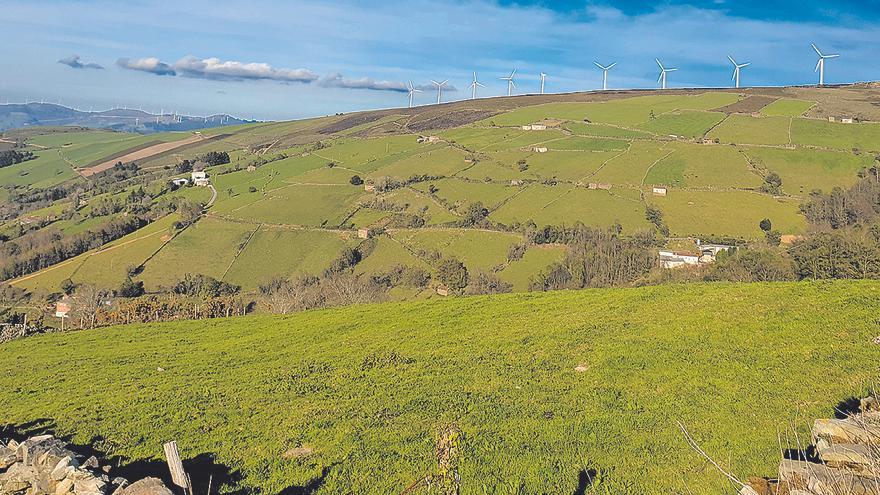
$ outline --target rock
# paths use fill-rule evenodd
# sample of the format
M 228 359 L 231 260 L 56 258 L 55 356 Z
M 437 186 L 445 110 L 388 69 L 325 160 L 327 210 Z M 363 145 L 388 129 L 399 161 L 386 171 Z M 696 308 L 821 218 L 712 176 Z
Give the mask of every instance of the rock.
M 166 487 L 162 481 L 156 478 L 148 477 L 135 482 L 123 489 L 118 495 L 174 495 L 171 490 Z
M 99 463 L 96 457 L 94 456 L 90 456 L 82 465 L 82 467 L 87 468 L 98 469 L 99 467 Z
M 54 491 L 55 495 L 63 495 L 67 493 L 71 492 L 74 486 L 74 481 L 69 478 L 65 478 L 60 481 L 56 486 Z
M 122 477 L 115 477 L 111 482 L 112 485 L 119 487 L 123 487 L 128 485 L 129 483 L 127 479 Z
M 588 366 L 581 364 L 577 366 L 573 369 L 577 372 L 580 373 L 586 372 L 588 370 Z
M 304 445 L 293 448 L 287 450 L 282 456 L 286 459 L 298 459 L 310 456 L 314 453 L 314 449 Z
M 37 468 L 18 462 L 10 466 L 7 471 L 0 476 L 0 494 L 13 494 L 23 492 L 37 483 L 39 476 L 39 472 Z
M 83 477 L 74 480 L 74 492 L 78 495 L 104 495 L 106 484 L 98 478 L 93 476 Z
M 106 474 L 109 474 L 111 470 L 111 466 L 109 465 L 108 465 L 101 466 L 100 470 Z
M 71 465 L 72 457 L 68 456 L 68 457 L 63 458 L 55 464 L 50 473 L 50 477 L 52 480 L 59 481 L 65 478 L 68 473 L 68 469 Z
M 14 448 L 0 447 L 0 469 L 5 469 L 7 468 L 17 461 L 17 456 L 15 452 Z

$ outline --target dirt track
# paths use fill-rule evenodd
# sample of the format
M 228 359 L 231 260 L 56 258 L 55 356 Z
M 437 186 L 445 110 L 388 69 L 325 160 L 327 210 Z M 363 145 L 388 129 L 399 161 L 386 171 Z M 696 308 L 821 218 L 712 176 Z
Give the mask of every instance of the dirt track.
M 193 135 L 193 136 L 182 140 L 158 144 L 134 151 L 125 155 L 111 159 L 94 166 L 77 170 L 80 175 L 87 177 L 112 168 L 117 162 L 129 163 L 135 161 L 147 159 L 159 154 L 174 150 L 200 141 L 204 139 L 201 135 Z

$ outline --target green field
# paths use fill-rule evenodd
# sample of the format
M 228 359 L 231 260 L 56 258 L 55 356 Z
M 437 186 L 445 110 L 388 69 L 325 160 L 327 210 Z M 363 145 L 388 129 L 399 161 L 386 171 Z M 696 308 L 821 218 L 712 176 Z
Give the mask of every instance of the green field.
M 764 167 L 779 174 L 783 181 L 783 189 L 790 194 L 807 194 L 816 189 L 828 192 L 835 187 L 848 187 L 856 182 L 859 170 L 872 166 L 873 158 L 865 154 L 860 155 L 844 152 L 799 149 L 791 150 L 760 148 L 754 148 L 744 151 L 747 155 Z
M 772 220 L 773 228 L 785 234 L 798 234 L 804 231 L 806 221 L 799 211 L 797 201 L 771 197 L 753 192 L 739 191 L 686 191 L 670 190 L 669 195 L 665 197 L 649 196 L 649 200 L 663 211 L 665 220 L 673 236 L 714 236 L 729 235 L 750 239 L 760 238 L 763 234 L 758 226 L 759 222 L 766 217 Z M 736 214 L 731 214 L 729 209 L 732 204 L 737 205 Z
M 727 146 L 714 146 L 674 143 L 669 146 L 674 152 L 663 159 L 651 168 L 646 177 L 646 184 L 660 184 L 679 187 L 713 189 L 742 188 L 757 188 L 762 184 L 762 178 L 750 169 L 747 159 L 737 149 Z
M 175 438 L 185 460 L 210 453 L 217 464 L 213 489 L 225 494 L 241 488 L 273 494 L 311 484 L 313 493 L 399 493 L 416 480 L 437 471 L 434 449 L 438 429 L 451 423 L 462 432 L 456 460 L 462 494 L 577 493 L 584 471 L 597 475 L 592 494 L 734 493 L 728 481 L 687 446 L 677 422 L 683 423 L 703 449 L 737 477 L 775 476 L 782 448 L 796 448 L 790 428 L 807 444 L 812 419 L 833 416 L 836 403 L 864 392 L 879 373 L 880 347 L 870 343 L 877 334 L 880 286 L 875 282 L 710 284 L 511 295 L 352 307 L 291 315 L 116 327 L 24 339 L 0 345 L 0 421 L 13 427 L 38 420 L 81 445 L 98 440 L 124 462 L 151 460 L 156 475 L 166 476 L 161 444 Z M 301 445 L 314 451 L 306 458 L 286 458 L 283 453 Z M 219 486 L 223 469 L 238 474 L 238 483 Z
M 532 221 L 539 225 L 569 226 L 579 223 L 603 229 L 619 223 L 627 234 L 652 227 L 645 218 L 646 204 L 659 205 L 672 236 L 713 235 L 751 240 L 763 238 L 756 222 L 768 216 L 782 233 L 802 233 L 807 225 L 798 208 L 813 190 L 850 186 L 862 168 L 873 166 L 875 151 L 880 151 L 880 123 L 841 124 L 802 116 L 808 113 L 844 115 L 848 111 L 830 107 L 828 99 L 801 87 L 753 94 L 774 100 L 757 114 L 727 113 L 744 95 L 725 91 L 680 91 L 566 95 L 466 102 L 399 112 L 345 114 L 289 122 L 259 123 L 200 131 L 214 140 L 142 161 L 157 183 L 188 175 L 172 170 L 183 159 L 196 160 L 207 150 L 229 152 L 230 163 L 207 168 L 218 195 L 210 211 L 214 218 L 187 230 L 146 263 L 142 277 L 149 287 L 167 283 L 183 270 L 223 276 L 251 290 L 268 278 L 272 267 L 257 260 L 278 259 L 281 276 L 322 272 L 360 227 L 393 228 L 424 223 L 424 228 L 458 227 L 471 203 L 482 202 L 498 232 Z M 81 166 L 153 141 L 179 140 L 193 133 L 168 133 L 143 136 L 113 132 L 31 128 L 21 132 L 40 158 L 0 170 L 0 183 L 36 188 L 85 182 L 63 158 Z M 47 218 L 67 236 L 98 226 L 103 220 L 88 218 L 88 206 L 81 209 L 79 218 L 62 219 L 67 203 L 63 200 L 50 205 L 39 204 L 19 217 Z M 77 280 L 117 285 L 121 268 L 141 256 L 120 250 L 105 262 L 114 267 L 105 278 L 88 269 L 76 272 Z M 525 260 L 502 269 L 519 291 L 547 265 L 530 251 Z M 166 193 L 160 198 L 183 198 L 205 204 L 212 195 L 210 189 L 189 187 Z M 67 264 L 33 280 L 48 291 L 74 272 Z M 772 171 L 782 177 L 782 196 L 760 193 L 764 177 Z M 1 232 L 14 235 L 32 218 L 5 217 Z M 393 255 L 369 260 L 370 273 L 391 268 Z M 425 242 L 418 247 L 453 255 L 447 245 Z M 670 187 L 668 198 L 650 196 L 653 184 Z M 549 126 L 543 130 L 523 130 L 520 126 L 540 122 Z M 241 244 L 254 232 L 252 244 L 236 259 Z M 589 184 L 610 185 L 611 190 L 588 190 Z M 0 202 L 10 198 L 11 188 L 1 188 Z M 379 183 L 389 187 L 380 193 L 368 190 Z M 419 143 L 428 136 L 438 136 L 440 141 Z M 357 174 L 367 185 L 350 183 Z M 478 108 L 478 118 L 465 116 Z M 86 193 L 89 203 L 100 198 Z
M 760 112 L 762 115 L 769 116 L 800 117 L 811 108 L 815 105 L 816 102 L 801 100 L 781 98 L 763 107 Z
M 785 117 L 766 117 L 758 118 L 745 115 L 733 114 L 707 134 L 707 138 L 718 139 L 725 144 L 754 144 L 777 145 L 788 145 L 792 142 L 789 133 L 789 128 L 792 123 L 792 119 Z

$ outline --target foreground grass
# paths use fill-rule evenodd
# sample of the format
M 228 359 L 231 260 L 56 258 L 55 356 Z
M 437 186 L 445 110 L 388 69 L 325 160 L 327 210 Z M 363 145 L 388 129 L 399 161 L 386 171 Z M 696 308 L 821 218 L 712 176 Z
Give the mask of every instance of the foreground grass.
M 434 433 L 441 424 L 456 423 L 463 432 L 461 465 L 462 493 L 574 493 L 582 470 L 597 469 L 600 479 L 593 493 L 733 493 L 732 487 L 686 446 L 675 420 L 684 422 L 701 445 L 739 475 L 772 475 L 778 461 L 777 432 L 795 425 L 802 436 L 811 417 L 829 417 L 836 402 L 857 393 L 877 375 L 880 347 L 870 343 L 879 332 L 880 282 L 837 282 L 739 285 L 697 285 L 512 295 L 353 307 L 294 315 L 109 328 L 25 339 L 0 346 L 0 421 L 16 425 L 45 417 L 80 444 L 97 438 L 115 454 L 135 460 L 161 457 L 161 443 L 175 438 L 188 459 L 207 452 L 244 476 L 238 486 L 268 493 L 306 484 L 326 470 L 326 478 L 315 493 L 399 493 L 414 480 L 433 471 Z M 306 459 L 284 459 L 283 452 L 301 444 L 316 450 Z

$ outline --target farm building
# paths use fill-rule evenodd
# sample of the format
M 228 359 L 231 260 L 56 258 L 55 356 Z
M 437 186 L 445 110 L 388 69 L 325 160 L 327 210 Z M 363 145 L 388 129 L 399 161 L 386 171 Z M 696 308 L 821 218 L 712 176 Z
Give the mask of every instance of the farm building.
M 657 196 L 666 196 L 667 194 L 667 188 L 664 186 L 653 186 L 652 191 L 653 194 Z
M 546 130 L 547 126 L 543 124 L 533 124 L 529 125 L 524 125 L 522 126 L 522 130 L 541 131 Z
M 513 186 L 521 186 L 523 183 L 523 181 L 518 179 L 513 179 L 510 181 L 510 185 Z
M 854 119 L 851 117 L 840 118 L 840 122 L 846 124 L 850 124 L 854 123 Z
M 835 122 L 836 120 L 837 119 L 833 116 L 829 116 L 828 119 L 829 122 Z
M 176 178 L 171 181 L 175 186 L 185 186 L 189 184 L 189 179 L 183 178 Z
M 368 228 L 362 228 L 358 229 L 358 238 L 363 239 L 369 239 L 374 233 L 372 229 Z
M 441 296 L 445 297 L 449 295 L 449 288 L 443 285 L 441 285 L 436 288 L 436 293 Z
M 723 251 L 727 251 L 734 247 L 730 245 L 708 243 L 703 243 L 697 238 L 696 243 L 702 253 L 710 253 L 714 256 Z
M 56 302 L 55 316 L 61 318 L 66 317 L 71 310 L 71 298 L 66 295 Z
M 441 140 L 439 136 L 419 136 L 418 140 L 416 141 L 419 143 L 435 143 L 440 141 Z
M 252 172 L 256 171 L 257 167 L 254 165 L 249 165 L 246 170 L 248 171 L 246 172 Z
M 191 174 L 191 178 L 193 182 L 196 186 L 202 186 L 202 187 L 210 185 L 210 181 L 206 172 L 202 171 L 193 171 Z
M 549 150 L 545 147 L 536 147 L 532 149 L 534 150 L 533 151 L 537 153 L 545 153 Z
M 659 255 L 660 263 L 663 268 L 671 269 L 689 265 L 698 265 L 700 262 L 700 255 L 695 253 L 660 250 Z
M 588 184 L 588 188 L 594 190 L 608 190 L 612 189 L 612 184 L 606 183 L 596 183 L 592 182 Z

